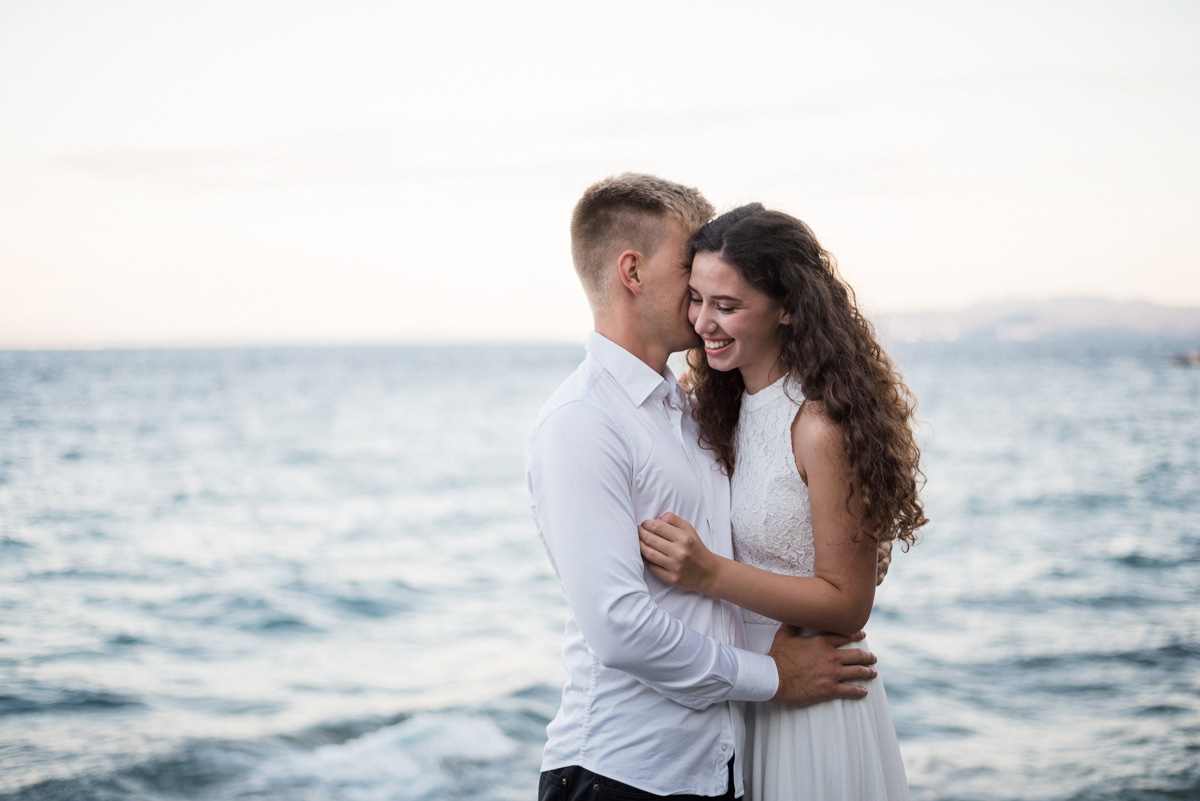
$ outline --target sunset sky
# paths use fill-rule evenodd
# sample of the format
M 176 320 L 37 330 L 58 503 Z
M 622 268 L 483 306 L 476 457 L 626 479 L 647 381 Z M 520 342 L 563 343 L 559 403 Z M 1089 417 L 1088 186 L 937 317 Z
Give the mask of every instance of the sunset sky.
M 348 2 L 8 0 L 0 5 L 0 347 L 428 341 L 582 340 L 591 321 L 570 265 L 567 226 L 570 209 L 587 184 L 617 171 L 647 171 L 702 188 L 719 209 L 757 199 L 809 221 L 869 311 L 948 310 L 988 300 L 1084 295 L 1200 307 L 1200 4 L 1192 2 L 744 2 Z

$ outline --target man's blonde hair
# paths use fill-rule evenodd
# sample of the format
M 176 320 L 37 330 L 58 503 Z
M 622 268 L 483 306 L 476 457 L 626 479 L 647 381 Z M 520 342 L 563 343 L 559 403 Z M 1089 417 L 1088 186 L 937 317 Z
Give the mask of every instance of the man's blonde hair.
M 669 233 L 668 220 L 676 219 L 690 235 L 696 231 L 714 215 L 714 209 L 698 190 L 646 174 L 625 173 L 600 181 L 588 188 L 576 205 L 571 220 L 572 255 L 575 268 L 593 311 L 605 309 L 611 300 L 611 271 L 616 255 L 627 249 L 634 249 L 649 257 L 657 250 Z

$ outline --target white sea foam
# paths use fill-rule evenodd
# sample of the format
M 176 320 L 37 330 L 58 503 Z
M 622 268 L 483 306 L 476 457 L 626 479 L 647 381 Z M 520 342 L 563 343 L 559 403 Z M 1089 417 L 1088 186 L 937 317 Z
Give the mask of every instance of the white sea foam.
M 436 793 L 443 797 L 453 797 L 463 763 L 484 763 L 507 759 L 517 752 L 518 746 L 503 733 L 494 721 L 481 715 L 458 712 L 444 713 L 420 713 L 404 721 L 341 743 L 325 745 L 310 751 L 286 755 L 262 765 L 247 785 L 254 787 L 299 786 L 309 794 L 325 794 L 350 801 L 381 801 L 400 798 L 426 798 Z

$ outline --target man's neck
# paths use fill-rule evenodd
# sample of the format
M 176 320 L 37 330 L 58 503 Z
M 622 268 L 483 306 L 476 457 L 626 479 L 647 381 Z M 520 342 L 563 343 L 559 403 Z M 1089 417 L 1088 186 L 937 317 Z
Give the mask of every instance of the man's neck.
M 626 321 L 595 317 L 595 331 L 635 356 L 656 372 L 662 374 L 665 370 L 670 351 L 663 347 L 648 343 L 646 339 L 635 326 Z

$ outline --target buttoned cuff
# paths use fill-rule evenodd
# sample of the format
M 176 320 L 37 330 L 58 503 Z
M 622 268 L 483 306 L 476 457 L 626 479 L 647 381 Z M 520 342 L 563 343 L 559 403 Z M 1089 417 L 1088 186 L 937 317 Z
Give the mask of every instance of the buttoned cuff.
M 733 694 L 737 700 L 750 701 L 767 701 L 774 697 L 779 688 L 779 673 L 774 659 L 767 655 L 741 650 L 735 650 L 738 663 L 738 672 Z

